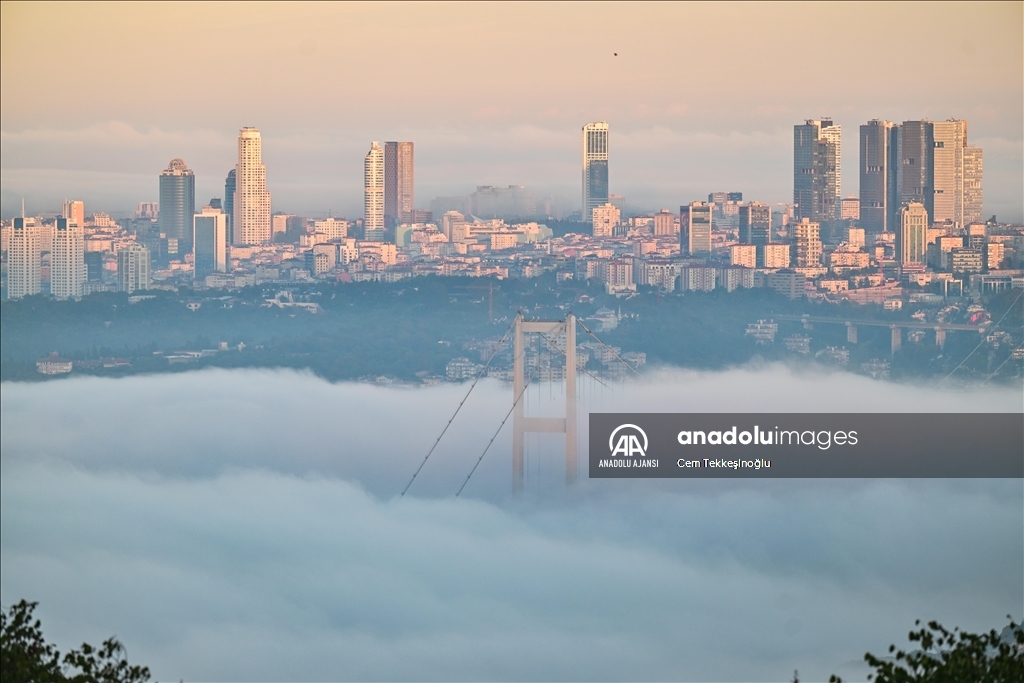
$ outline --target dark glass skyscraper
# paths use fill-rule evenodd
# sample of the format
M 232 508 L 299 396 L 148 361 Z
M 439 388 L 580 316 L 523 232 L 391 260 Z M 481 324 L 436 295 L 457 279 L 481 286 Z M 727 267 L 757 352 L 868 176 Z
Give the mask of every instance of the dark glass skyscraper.
M 168 238 L 177 239 L 181 243 L 191 244 L 192 234 L 192 220 L 195 213 L 195 176 L 182 159 L 173 159 L 159 177 L 160 212 L 159 217 L 160 231 Z
M 897 152 L 900 127 L 888 121 L 873 120 L 860 127 L 860 224 L 867 232 L 889 232 L 896 228 L 896 212 L 900 204 L 897 188 L 897 173 L 900 167 Z
M 758 202 L 750 202 L 739 206 L 739 244 L 765 245 L 771 242 L 771 206 Z
M 384 151 L 384 212 L 386 229 L 391 230 L 398 224 L 411 222 L 414 202 L 414 147 L 412 142 L 392 142 L 385 142 Z
M 231 169 L 228 174 L 225 181 L 225 190 L 223 210 L 227 215 L 227 240 L 229 244 L 234 244 L 234 200 L 236 188 L 236 169 Z
M 830 120 L 807 120 L 805 124 L 794 126 L 794 204 L 796 219 L 807 218 L 811 221 L 821 223 L 830 223 L 838 217 L 837 206 L 841 189 L 840 162 L 841 148 L 839 127 Z

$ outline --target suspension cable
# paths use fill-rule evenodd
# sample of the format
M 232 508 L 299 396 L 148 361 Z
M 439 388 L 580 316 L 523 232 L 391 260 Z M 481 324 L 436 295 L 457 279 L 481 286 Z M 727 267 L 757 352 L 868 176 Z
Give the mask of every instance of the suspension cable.
M 978 344 L 953 370 L 939 381 L 934 387 L 937 388 L 950 377 L 971 358 L 974 354 L 985 342 L 986 338 L 984 336 Z M 1013 308 L 1022 295 L 1024 295 L 1024 290 L 1017 296 L 997 322 L 988 331 L 993 331 L 998 328 L 1001 323 Z
M 614 349 L 603 342 L 581 321 L 579 321 L 580 326 L 596 341 L 611 353 L 617 359 L 635 374 L 639 377 L 642 375 L 629 363 L 622 358 Z
M 484 366 L 479 372 L 473 381 L 466 394 L 424 458 L 408 483 L 399 496 L 401 497 L 405 495 L 450 426 L 458 414 L 480 379 L 484 375 L 491 363 L 498 354 L 513 328 L 514 321 L 507 329 Z
M 481 462 L 503 427 L 525 393 L 528 386 L 533 378 L 534 374 L 532 370 L 520 393 L 494 433 L 481 455 L 476 462 L 457 492 L 455 497 L 459 497 L 465 487 Z

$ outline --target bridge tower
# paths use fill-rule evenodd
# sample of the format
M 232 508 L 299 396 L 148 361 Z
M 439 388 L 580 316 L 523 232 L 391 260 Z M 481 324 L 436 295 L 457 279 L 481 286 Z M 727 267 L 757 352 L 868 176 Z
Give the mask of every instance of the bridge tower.
M 522 492 L 524 480 L 524 441 L 526 432 L 566 433 L 565 447 L 566 483 L 571 484 L 577 477 L 577 409 L 576 402 L 577 380 L 576 349 L 576 318 L 570 312 L 563 321 L 526 321 L 521 313 L 517 313 L 514 324 L 513 397 L 513 490 L 517 493 Z M 565 351 L 566 403 L 564 418 L 529 417 L 525 415 L 523 396 L 526 388 L 524 334 L 537 333 L 547 337 L 564 334 L 566 345 Z

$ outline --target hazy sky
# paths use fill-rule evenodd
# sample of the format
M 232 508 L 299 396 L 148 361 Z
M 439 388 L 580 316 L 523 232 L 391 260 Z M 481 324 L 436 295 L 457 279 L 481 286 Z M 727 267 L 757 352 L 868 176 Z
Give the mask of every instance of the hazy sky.
M 2 212 L 10 215 L 24 194 L 30 211 L 55 210 L 64 196 L 85 198 L 88 210 L 124 210 L 157 196 L 156 176 L 172 157 L 182 157 L 197 172 L 198 200 L 223 194 L 223 177 L 234 164 L 236 131 L 245 124 L 260 127 L 275 210 L 358 214 L 361 210 L 361 163 L 370 140 L 411 139 L 417 144 L 417 205 L 426 207 L 437 194 L 466 193 L 478 184 L 522 184 L 576 200 L 579 193 L 579 129 L 587 121 L 607 119 L 612 127 L 611 187 L 636 207 L 674 206 L 718 190 L 737 190 L 766 201 L 788 201 L 792 191 L 792 126 L 806 118 L 831 116 L 844 127 L 843 194 L 857 194 L 857 126 L 869 119 L 967 118 L 970 142 L 985 147 L 985 213 L 1022 220 L 1024 85 L 1021 3 L 706 4 L 344 4 L 4 3 L 1 9 Z
M 488 380 L 479 387 L 406 498 L 396 497 L 462 394 L 465 386 L 387 389 L 363 384 L 330 384 L 305 372 L 216 370 L 111 380 L 91 378 L 0 385 L 0 601 L 38 600 L 46 634 L 63 648 L 117 634 L 134 662 L 149 664 L 159 680 L 786 680 L 797 667 L 805 680 L 825 680 L 831 672 L 863 681 L 862 652 L 901 642 L 918 617 L 976 631 L 1001 626 L 1007 612 L 1021 619 L 1024 536 L 1021 480 L 583 480 L 570 496 L 562 490 L 561 438 L 543 434 L 528 444 L 527 496 L 510 500 L 509 437 L 504 432 L 459 500 L 452 496 L 510 404 L 509 386 Z M 996 387 L 970 393 L 886 383 L 844 373 L 797 372 L 778 365 L 717 372 L 666 371 L 629 385 L 599 389 L 583 380 L 581 410 L 819 410 L 1020 411 L 1020 392 Z M 558 389 L 540 385 L 529 397 L 531 415 L 559 402 Z

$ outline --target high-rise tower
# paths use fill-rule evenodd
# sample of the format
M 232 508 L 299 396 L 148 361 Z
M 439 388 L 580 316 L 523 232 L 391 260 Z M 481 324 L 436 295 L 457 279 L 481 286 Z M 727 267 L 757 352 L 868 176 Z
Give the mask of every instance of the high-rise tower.
M 87 279 L 87 274 L 84 255 L 85 254 L 84 229 L 67 218 L 58 218 L 54 229 L 51 256 L 51 294 L 58 298 L 80 298 L 83 294 L 83 286 Z
M 373 241 L 383 241 L 385 228 L 384 219 L 384 153 L 378 142 L 374 141 L 364 161 L 364 235 L 366 240 Z
M 173 159 L 159 177 L 159 216 L 160 232 L 165 233 L 167 237 L 177 239 L 180 245 L 184 245 L 183 251 L 187 251 L 191 243 L 192 217 L 195 212 L 195 176 L 182 159 Z
M 681 251 L 685 254 L 697 256 L 709 256 L 712 250 L 712 217 L 713 203 L 696 201 L 680 207 L 680 241 Z
M 797 219 L 806 218 L 815 222 L 831 224 L 838 217 L 839 201 L 841 197 L 841 127 L 830 120 L 808 120 L 803 124 L 794 126 L 794 193 L 795 215 Z
M 760 245 L 771 243 L 771 206 L 760 202 L 753 201 L 739 205 L 739 244 Z
M 62 217 L 68 219 L 70 223 L 79 227 L 84 227 L 85 221 L 84 202 L 80 200 L 66 200 L 62 206 Z
M 223 210 L 227 216 L 227 240 L 228 244 L 234 244 L 233 233 L 233 221 L 234 201 L 236 190 L 236 169 L 231 169 L 227 175 L 225 181 L 225 186 L 223 206 Z
M 896 234 L 896 260 L 900 265 L 911 264 L 924 264 L 926 260 L 927 242 L 927 231 L 929 224 L 929 216 L 923 204 L 916 202 L 903 204 L 898 213 L 900 224 L 899 229 Z
M 392 230 L 396 224 L 411 222 L 414 205 L 414 146 L 412 142 L 392 142 L 385 142 L 384 151 L 384 212 L 386 227 Z
M 860 225 L 869 232 L 890 232 L 894 230 L 896 210 L 900 204 L 897 188 L 897 173 L 900 167 L 897 154 L 900 127 L 890 122 L 876 119 L 860 126 Z
M 605 122 L 594 122 L 584 126 L 582 132 L 582 217 L 584 222 L 591 222 L 593 209 L 609 202 L 609 125 Z
M 8 281 L 7 294 L 9 299 L 14 299 L 29 295 L 41 293 L 41 268 L 39 231 L 37 227 L 28 223 L 27 219 L 23 216 L 14 218 L 13 226 L 8 249 Z
M 897 173 L 899 199 L 900 205 L 914 202 L 922 204 L 929 216 L 933 216 L 933 165 L 934 147 L 932 122 L 925 120 L 920 121 L 904 121 L 899 130 L 897 156 L 900 166 Z
M 261 160 L 261 136 L 258 128 L 246 127 L 240 130 L 238 141 L 238 163 L 235 170 L 236 182 L 233 216 L 233 243 L 239 245 L 264 243 L 271 241 L 271 194 L 266 188 L 266 169 Z

